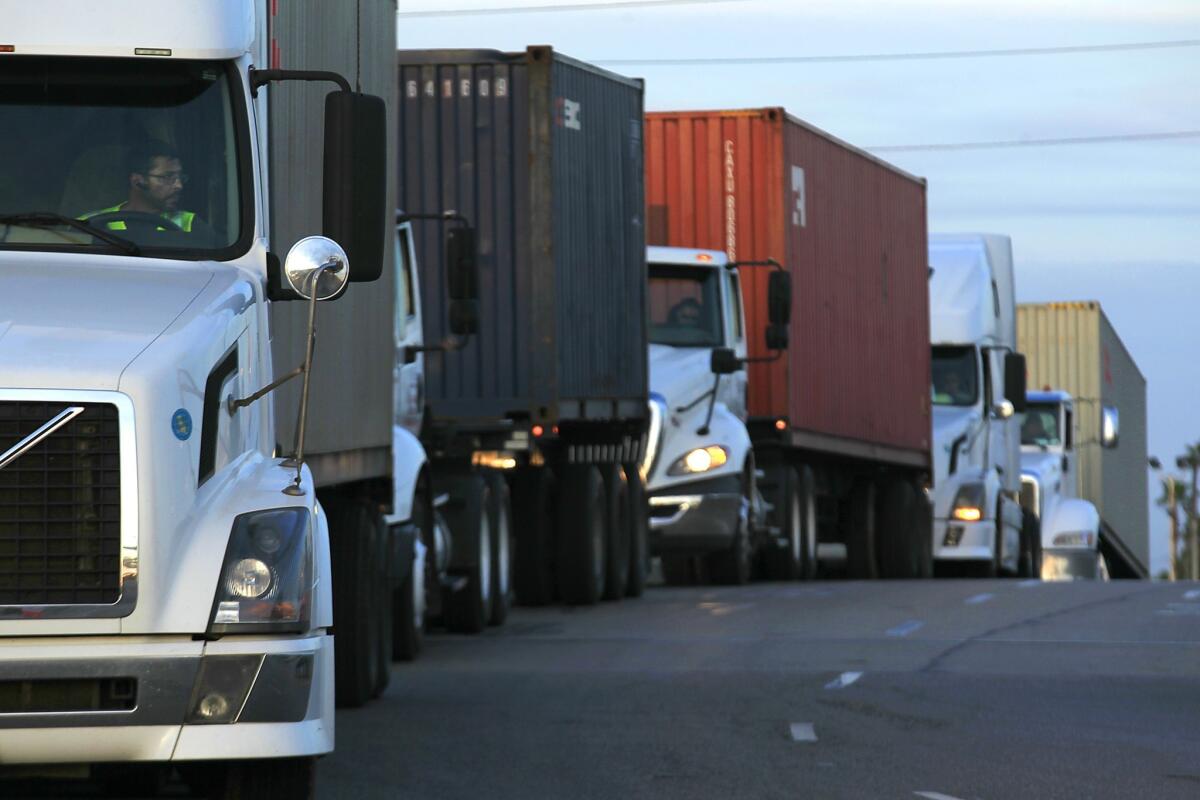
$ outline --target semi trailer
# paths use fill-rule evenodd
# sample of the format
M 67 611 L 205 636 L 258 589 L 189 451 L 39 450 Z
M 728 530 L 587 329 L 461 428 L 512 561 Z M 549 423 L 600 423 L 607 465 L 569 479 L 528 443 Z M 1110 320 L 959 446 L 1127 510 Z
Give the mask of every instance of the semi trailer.
M 1072 484 L 1075 495 L 1092 503 L 1100 515 L 1099 548 L 1110 575 L 1115 578 L 1148 578 L 1150 555 L 1148 490 L 1145 475 L 1147 450 L 1146 380 L 1098 301 L 1019 304 L 1017 308 L 1018 340 L 1028 359 L 1030 387 L 1065 392 L 1070 398 L 1079 433 L 1076 443 L 1077 470 L 1063 478 Z
M 192 783 L 218 796 L 305 797 L 313 794 L 315 758 L 334 748 L 334 700 L 361 704 L 386 682 L 394 585 L 412 526 L 419 447 L 397 452 L 392 427 L 391 213 L 394 191 L 386 177 L 395 153 L 385 101 L 396 93 L 394 1 L 336 3 L 223 0 L 186 4 L 120 0 L 102 4 L 0 2 L 0 101 L 5 121 L 0 137 L 0 364 L 0 763 L 47 763 L 137 765 L 152 785 L 175 767 Z M 401 517 L 393 530 L 384 526 L 385 510 Z
M 925 182 L 775 108 L 749 110 L 661 112 L 647 114 L 646 147 L 647 227 L 649 244 L 723 253 L 728 265 L 736 265 L 739 284 L 726 268 L 722 325 L 736 325 L 734 306 L 745 304 L 743 330 L 728 329 L 735 359 L 719 354 L 709 366 L 725 376 L 713 384 L 743 420 L 752 447 L 733 464 L 749 506 L 761 496 L 749 558 L 779 578 L 812 577 L 820 571 L 848 573 L 852 577 L 918 577 L 931 572 L 927 489 L 931 476 L 929 315 L 927 281 Z M 691 581 L 701 577 L 699 557 L 709 562 L 740 540 L 710 534 L 731 530 L 745 503 L 731 503 L 705 532 L 672 524 L 689 516 L 667 474 L 676 460 L 710 443 L 694 440 L 658 449 L 651 494 L 656 546 L 669 576 Z M 689 400 L 660 404 L 661 425 L 652 425 L 651 449 L 663 445 Z
M 398 106 L 400 151 L 397 167 L 402 234 L 410 237 L 413 275 L 422 290 L 410 318 L 423 334 L 422 344 L 407 342 L 397 357 L 411 372 L 400 399 L 429 456 L 434 493 L 448 496 L 445 514 L 454 537 L 458 521 L 477 518 L 490 505 L 484 495 L 511 497 L 512 585 L 517 601 L 539 605 L 558 599 L 577 605 L 641 593 L 646 571 L 646 505 L 641 463 L 647 421 L 646 284 L 642 162 L 642 84 L 559 54 L 546 46 L 523 51 L 445 50 L 399 52 Z M 466 579 L 475 607 L 484 608 L 507 575 L 503 567 L 492 582 L 484 580 L 485 547 L 470 544 L 451 553 L 451 571 Z M 508 556 L 495 549 L 489 570 Z

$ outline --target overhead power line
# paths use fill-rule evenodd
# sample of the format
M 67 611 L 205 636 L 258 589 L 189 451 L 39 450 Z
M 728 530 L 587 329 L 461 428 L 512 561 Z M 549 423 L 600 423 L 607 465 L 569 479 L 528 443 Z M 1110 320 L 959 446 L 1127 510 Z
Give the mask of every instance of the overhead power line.
M 475 16 L 509 14 L 572 12 L 600 10 L 617 10 L 629 8 L 643 8 L 661 6 L 673 6 L 747 2 L 747 0 L 623 0 L 618 2 L 568 3 L 522 6 L 513 6 L 482 8 L 434 9 L 414 11 L 401 11 L 396 14 L 399 18 Z
M 994 149 L 1051 146 L 1082 145 L 1200 138 L 1200 130 L 1186 130 L 1187 131 L 1141 133 L 1092 136 L 991 141 L 870 146 L 863 149 L 873 152 L 904 152 Z
M 1158 41 L 1089 45 L 918 52 L 777 56 L 610 59 L 598 59 L 595 63 L 610 66 L 652 65 L 657 66 L 743 65 L 792 64 L 801 63 L 831 63 L 877 61 L 899 61 L 1075 54 L 1200 47 L 1200 39 Z

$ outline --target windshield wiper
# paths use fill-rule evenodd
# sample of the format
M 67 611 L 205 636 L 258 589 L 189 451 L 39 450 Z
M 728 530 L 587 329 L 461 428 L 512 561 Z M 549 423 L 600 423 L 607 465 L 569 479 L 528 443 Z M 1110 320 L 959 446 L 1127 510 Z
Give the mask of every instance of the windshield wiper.
M 0 214 L 0 225 L 19 225 L 35 227 L 48 227 L 56 225 L 65 225 L 90 235 L 107 243 L 132 256 L 139 256 L 141 251 L 138 245 L 109 231 L 89 224 L 85 221 L 51 212 L 29 212 L 12 214 Z

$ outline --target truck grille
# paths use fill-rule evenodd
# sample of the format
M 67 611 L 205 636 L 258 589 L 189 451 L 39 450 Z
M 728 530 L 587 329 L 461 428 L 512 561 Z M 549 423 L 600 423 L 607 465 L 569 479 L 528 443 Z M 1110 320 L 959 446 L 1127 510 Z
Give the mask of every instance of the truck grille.
M 112 404 L 27 401 L 0 401 L 0 454 L 6 453 L 70 407 L 83 410 L 14 460 L 0 467 L 0 605 L 113 604 L 120 598 L 121 495 L 118 409 Z

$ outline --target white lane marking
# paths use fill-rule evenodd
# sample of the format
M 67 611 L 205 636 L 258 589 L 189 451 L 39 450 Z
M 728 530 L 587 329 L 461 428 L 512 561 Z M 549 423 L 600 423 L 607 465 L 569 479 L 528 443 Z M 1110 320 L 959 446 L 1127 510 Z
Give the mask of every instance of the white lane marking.
M 1040 578 L 1032 578 L 1021 581 L 1017 584 L 1020 588 L 1027 588 L 1040 585 L 1042 582 Z
M 862 676 L 863 672 L 845 672 L 825 686 L 826 689 L 840 689 L 845 688 L 853 684 Z
M 1165 609 L 1161 609 L 1156 612 L 1158 615 L 1177 616 L 1200 616 L 1200 605 L 1185 603 L 1169 603 Z
M 892 637 L 905 637 L 924 626 L 924 622 L 917 620 L 909 620 L 886 631 L 886 635 Z
M 970 597 L 965 600 L 964 603 L 974 605 L 981 604 L 993 599 L 994 594 L 990 593 L 982 593 Z
M 802 722 L 798 723 L 791 723 L 790 730 L 793 741 L 802 742 L 815 742 L 817 739 L 813 723 Z
M 959 800 L 959 798 L 937 792 L 917 791 L 913 795 L 924 798 L 928 800 Z
M 1194 600 L 1200 597 L 1200 589 L 1186 591 L 1183 596 L 1185 600 Z

